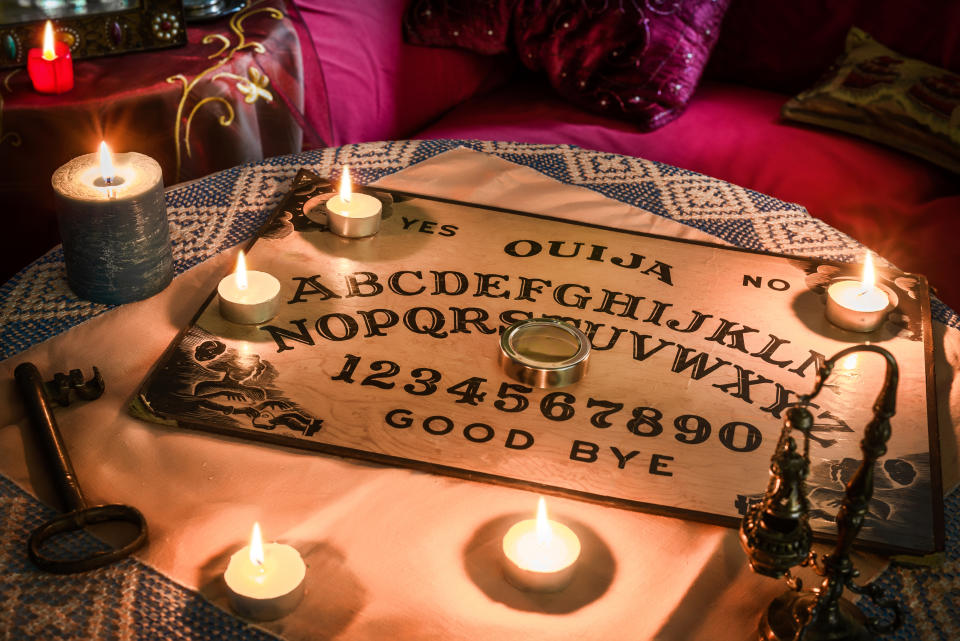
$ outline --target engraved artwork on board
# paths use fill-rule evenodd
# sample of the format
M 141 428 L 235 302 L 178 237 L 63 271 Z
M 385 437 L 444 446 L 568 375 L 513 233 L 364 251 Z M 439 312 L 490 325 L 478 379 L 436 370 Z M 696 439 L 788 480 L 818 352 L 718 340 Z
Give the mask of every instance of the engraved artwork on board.
M 183 337 L 165 362 L 152 392 L 151 408 L 186 421 L 208 423 L 234 428 L 272 431 L 279 427 L 299 432 L 309 438 L 322 428 L 322 420 L 311 415 L 288 398 L 274 386 L 277 376 L 274 365 L 255 354 L 237 348 L 228 346 L 222 339 L 193 326 Z
M 840 439 L 852 439 L 858 442 L 864 435 L 866 423 L 851 425 L 840 416 L 850 414 L 850 409 L 863 394 L 864 363 L 854 354 L 839 363 L 823 386 L 823 396 L 811 407 L 814 421 L 809 434 L 811 463 L 806 483 L 810 523 L 815 530 L 830 531 L 834 526 L 837 512 L 844 498 L 846 485 L 860 466 L 861 458 L 846 456 L 840 458 L 834 453 Z M 930 455 L 926 452 L 897 452 L 878 460 L 874 466 L 874 487 L 862 531 L 877 538 L 898 540 L 913 531 L 932 528 L 932 513 L 926 509 L 926 500 L 932 490 L 930 480 Z M 922 339 L 919 317 L 910 322 L 909 306 L 903 306 L 906 310 L 888 323 L 898 338 L 914 341 Z M 763 498 L 762 494 L 737 495 L 735 505 L 741 515 L 745 514 L 747 506 Z M 808 275 L 807 284 L 811 285 L 811 273 L 815 284 L 826 273 L 833 273 L 838 268 L 820 265 L 805 270 Z M 896 431 L 899 423 L 895 414 L 891 421 L 892 430 Z M 910 288 L 898 283 L 900 294 L 905 295 Z M 915 338 L 911 325 L 918 334 Z
M 874 488 L 861 531 L 876 538 L 897 540 L 910 531 L 931 528 L 931 512 L 922 508 L 931 490 L 929 480 L 930 472 L 929 453 L 917 453 L 882 459 L 874 465 Z M 835 526 L 837 513 L 845 497 L 845 487 L 861 464 L 861 459 L 845 458 L 813 460 L 806 482 L 810 524 L 815 530 L 829 532 Z M 745 514 L 748 507 L 764 497 L 763 493 L 738 494 L 734 504 L 741 516 Z

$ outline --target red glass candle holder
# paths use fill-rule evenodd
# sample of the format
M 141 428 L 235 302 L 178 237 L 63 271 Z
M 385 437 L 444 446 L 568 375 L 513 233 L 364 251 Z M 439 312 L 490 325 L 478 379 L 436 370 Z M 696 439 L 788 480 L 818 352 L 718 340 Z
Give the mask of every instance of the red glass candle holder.
M 28 73 L 34 88 L 38 93 L 57 94 L 71 90 L 74 85 L 72 58 L 69 46 L 59 40 L 54 43 L 55 58 L 51 60 L 44 59 L 42 48 L 30 48 L 28 55 Z

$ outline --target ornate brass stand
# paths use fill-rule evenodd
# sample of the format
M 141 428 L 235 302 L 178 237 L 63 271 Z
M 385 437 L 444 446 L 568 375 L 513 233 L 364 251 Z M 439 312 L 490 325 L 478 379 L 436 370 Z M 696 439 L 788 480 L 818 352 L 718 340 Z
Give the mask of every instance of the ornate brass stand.
M 859 575 L 850 558 L 849 551 L 863 524 L 872 495 L 875 463 L 885 452 L 890 433 L 889 419 L 894 415 L 898 374 L 897 362 L 887 350 L 873 345 L 859 345 L 842 350 L 825 362 L 818 372 L 813 392 L 800 398 L 800 404 L 787 410 L 781 435 L 771 462 L 771 480 L 763 499 L 749 508 L 741 524 L 740 539 L 752 569 L 761 574 L 777 578 L 786 576 L 791 589 L 771 603 L 760 622 L 760 638 L 767 641 L 864 641 L 895 630 L 902 620 L 897 602 L 884 598 L 879 587 L 873 584 L 858 586 L 853 580 Z M 861 351 L 879 353 L 886 361 L 885 382 L 873 408 L 874 416 L 867 426 L 861 445 L 864 460 L 847 485 L 843 502 L 837 515 L 837 542 L 833 551 L 818 564 L 814 553 L 810 552 L 811 534 L 804 481 L 809 469 L 809 433 L 814 421 L 806 405 L 819 393 L 837 361 L 850 354 Z M 841 597 L 845 587 L 892 612 L 892 621 L 885 624 L 867 617 L 853 604 Z M 801 582 L 789 572 L 794 566 L 811 566 L 824 579 L 818 589 L 803 591 Z M 798 452 L 798 446 L 791 433 L 794 429 L 803 435 L 803 453 Z

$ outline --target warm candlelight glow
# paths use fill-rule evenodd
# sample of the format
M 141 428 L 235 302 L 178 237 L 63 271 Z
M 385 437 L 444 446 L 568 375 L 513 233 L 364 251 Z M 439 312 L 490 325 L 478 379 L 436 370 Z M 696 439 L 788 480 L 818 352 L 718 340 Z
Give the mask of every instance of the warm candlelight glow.
M 349 167 L 345 165 L 341 177 L 340 189 L 339 193 L 340 197 L 345 203 L 349 203 L 351 201 L 352 187 L 350 175 L 349 171 Z
M 348 166 L 344 165 L 342 170 L 339 194 L 325 201 L 326 215 L 326 222 L 329 230 L 339 236 L 347 238 L 360 238 L 374 235 L 379 231 L 382 215 L 382 206 L 380 200 L 372 195 L 360 192 L 353 194 L 352 189 L 352 183 Z
M 105 183 L 109 184 L 114 181 L 115 173 L 114 165 L 113 165 L 111 152 L 105 141 L 101 141 L 99 149 L 99 162 L 101 175 Z
M 867 251 L 865 259 L 862 280 L 865 292 L 875 286 L 875 275 L 871 252 Z
M 264 563 L 264 556 L 262 538 L 259 523 L 255 522 L 253 526 L 251 536 L 249 557 L 251 562 L 256 566 L 262 567 Z
M 231 556 L 223 577 L 232 609 L 241 615 L 259 621 L 274 620 L 291 612 L 303 597 L 306 566 L 298 551 L 291 546 L 278 543 L 263 543 L 259 523 L 254 523 L 249 545 L 242 547 Z
M 544 497 L 539 498 L 536 520 L 536 532 L 538 544 L 545 545 L 550 545 L 552 538 L 552 529 L 549 521 L 547 517 L 545 502 Z
M 865 258 L 861 280 L 839 279 L 830 284 L 827 290 L 827 304 L 825 310 L 827 319 L 835 325 L 847 330 L 859 332 L 872 332 L 882 326 L 891 303 L 888 293 L 876 284 L 876 277 L 871 253 L 867 251 Z
M 43 40 L 43 52 L 42 57 L 46 60 L 51 61 L 57 58 L 54 46 L 54 39 L 52 25 L 51 21 L 49 19 L 45 24 Z
M 238 255 L 237 264 L 235 273 L 236 285 L 238 289 L 243 290 L 247 289 L 248 285 L 247 272 L 244 253 L 241 249 Z
M 856 370 L 858 363 L 858 354 L 849 354 L 844 360 L 841 365 L 842 368 L 848 370 Z
M 70 48 L 66 43 L 56 39 L 52 22 L 47 20 L 44 27 L 41 47 L 31 47 L 27 52 L 27 72 L 33 87 L 38 93 L 51 94 L 59 94 L 71 90 L 74 84 L 74 79 L 71 53 Z M 13 39 L 8 35 L 7 40 L 9 57 L 16 57 L 17 46 Z
M 223 277 L 217 287 L 220 315 L 227 320 L 235 323 L 254 325 L 262 323 L 276 316 L 281 286 L 279 281 L 271 274 L 261 271 L 247 269 L 245 253 L 241 250 L 238 254 L 234 272 Z
M 564 588 L 571 580 L 576 562 L 580 555 L 581 547 L 578 537 L 568 526 L 548 519 L 544 499 L 539 497 L 536 518 L 520 521 L 509 528 L 502 541 L 504 571 L 509 581 L 519 588 L 540 591 L 556 591 Z

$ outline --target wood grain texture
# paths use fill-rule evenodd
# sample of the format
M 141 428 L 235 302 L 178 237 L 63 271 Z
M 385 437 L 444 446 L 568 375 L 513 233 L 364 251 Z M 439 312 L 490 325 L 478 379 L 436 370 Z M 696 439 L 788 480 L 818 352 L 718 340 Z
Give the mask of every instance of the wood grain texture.
M 885 549 L 927 551 L 942 546 L 942 508 L 933 406 L 929 298 L 924 277 L 881 272 L 879 280 L 897 299 L 897 308 L 880 330 L 865 336 L 843 331 L 825 321 L 823 286 L 833 277 L 853 274 L 855 267 L 802 258 L 770 255 L 399 194 L 378 235 L 357 241 L 339 238 L 297 209 L 314 192 L 300 188 L 290 195 L 248 254 L 249 268 L 269 272 L 281 279 L 281 312 L 259 328 L 234 325 L 220 318 L 213 297 L 166 353 L 144 385 L 140 399 L 158 418 L 248 438 L 608 502 L 619 506 L 735 525 L 747 502 L 763 493 L 784 407 L 812 389 L 817 359 L 866 339 L 890 349 L 900 364 L 901 379 L 888 456 L 878 464 L 877 488 L 861 541 Z M 815 531 L 829 533 L 843 484 L 859 462 L 858 444 L 883 376 L 882 360 L 867 355 L 838 369 L 812 409 L 817 423 L 808 487 Z M 594 348 L 584 380 L 556 391 L 524 388 L 504 374 L 498 363 L 498 335 L 511 321 L 528 316 L 565 317 L 589 335 Z

